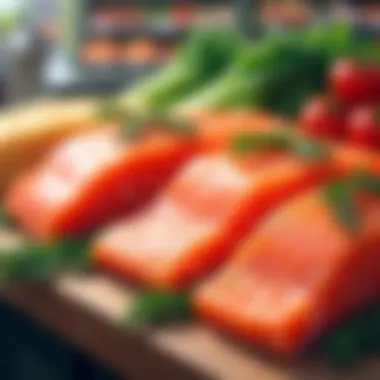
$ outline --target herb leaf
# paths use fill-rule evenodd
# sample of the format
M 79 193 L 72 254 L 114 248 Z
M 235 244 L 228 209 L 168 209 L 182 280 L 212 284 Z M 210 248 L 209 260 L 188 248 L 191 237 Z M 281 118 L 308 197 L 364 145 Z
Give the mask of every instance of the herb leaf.
M 318 161 L 324 160 L 328 158 L 328 151 L 325 145 L 317 141 L 311 140 L 306 138 L 293 135 L 290 140 L 291 148 L 292 152 L 298 157 L 305 160 Z
M 21 281 L 44 281 L 49 279 L 60 271 L 71 270 L 86 270 L 89 266 L 89 258 L 87 257 L 88 247 L 88 242 L 70 240 L 72 241 L 64 241 L 47 244 L 39 243 L 21 243 L 11 248 L 0 249 L 0 284 L 8 284 Z
M 273 150 L 284 149 L 289 146 L 289 139 L 287 134 L 283 133 L 256 133 L 258 134 L 241 135 L 236 138 L 233 143 L 233 151 L 239 154 L 244 154 L 251 153 L 257 150 Z
M 190 295 L 188 294 L 180 294 L 163 291 L 146 291 L 137 296 L 131 309 L 127 313 L 127 322 L 136 325 L 158 325 L 170 322 L 186 320 L 191 316 Z
M 332 332 L 322 339 L 320 347 L 331 364 L 338 367 L 354 366 L 365 354 L 378 352 L 380 348 L 380 306 L 377 304 L 355 315 Z
M 350 326 L 345 326 L 345 328 L 341 328 L 338 330 L 327 339 L 324 346 L 324 352 L 327 357 L 330 364 L 335 367 L 340 368 L 349 367 L 355 365 L 359 360 L 362 355 L 360 348 L 355 338 L 355 333 Z
M 328 152 L 326 148 L 322 143 L 288 132 L 261 132 L 253 134 L 238 136 L 233 143 L 233 151 L 240 154 L 244 154 L 251 153 L 258 150 L 289 150 L 298 157 L 305 160 L 322 160 L 328 158 Z
M 356 183 L 350 178 L 346 179 L 333 181 L 326 185 L 324 189 L 324 194 L 327 201 L 332 208 L 334 214 L 338 222 L 339 222 L 351 232 L 356 232 L 360 226 L 359 213 L 357 207 L 355 196 L 356 188 Z
M 361 190 L 365 191 L 371 194 L 376 196 L 380 196 L 380 177 L 374 176 L 369 173 L 370 172 L 364 171 L 360 171 L 355 174 L 355 179 L 358 189 Z
M 326 185 L 324 189 L 325 196 L 328 202 L 332 207 L 337 220 L 351 232 L 357 231 L 360 226 L 359 214 L 356 202 L 356 194 L 362 192 L 376 196 L 380 196 L 380 177 L 372 175 L 372 174 L 364 170 L 360 170 L 349 177 L 339 180 L 333 181 Z

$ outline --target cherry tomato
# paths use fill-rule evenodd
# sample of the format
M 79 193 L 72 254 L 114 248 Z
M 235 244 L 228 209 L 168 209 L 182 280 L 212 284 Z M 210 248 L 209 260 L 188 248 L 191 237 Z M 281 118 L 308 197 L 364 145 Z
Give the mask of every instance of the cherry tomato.
M 349 116 L 347 123 L 347 129 L 348 137 L 351 142 L 361 146 L 368 147 L 380 147 L 380 109 L 376 107 L 372 106 L 362 106 L 353 110 Z
M 353 105 L 369 103 L 374 103 L 380 101 L 380 67 L 373 64 L 365 63 L 361 63 L 352 59 L 341 59 L 334 64 L 330 73 L 330 84 L 331 90 L 335 97 L 343 103 L 349 105 Z
M 345 132 L 345 118 L 343 110 L 336 102 L 332 101 L 326 97 L 319 97 L 313 99 L 306 104 L 300 116 L 300 123 L 307 134 L 316 137 L 341 137 Z

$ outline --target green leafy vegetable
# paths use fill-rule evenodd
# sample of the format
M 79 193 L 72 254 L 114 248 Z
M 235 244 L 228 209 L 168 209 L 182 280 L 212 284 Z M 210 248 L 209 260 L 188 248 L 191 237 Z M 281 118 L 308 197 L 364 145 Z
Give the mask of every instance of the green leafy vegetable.
M 217 29 L 195 30 L 190 35 L 185 43 L 171 63 L 167 66 L 157 73 L 154 73 L 130 90 L 128 89 L 120 98 L 122 104 L 132 111 L 143 114 L 146 112 L 159 111 L 166 109 L 183 97 L 218 75 L 232 62 L 243 46 L 243 39 L 237 31 L 219 28 Z
M 238 107 L 252 107 L 276 112 L 284 115 L 293 116 L 297 114 L 305 98 L 325 90 L 324 86 L 328 71 L 333 60 L 341 56 L 352 52 L 357 55 L 369 45 L 363 41 L 358 41 L 350 26 L 345 23 L 335 25 L 316 25 L 305 31 L 285 31 L 269 33 L 259 41 L 241 50 L 241 54 L 233 62 L 222 74 L 204 85 L 178 103 L 173 109 L 179 112 L 185 112 L 206 109 L 228 109 Z M 377 49 L 378 57 L 380 49 Z
M 356 337 L 351 327 L 347 326 L 346 328 L 342 328 L 335 332 L 327 341 L 325 345 L 324 351 L 331 365 L 335 367 L 345 367 L 355 365 L 358 361 L 361 355 L 360 348 L 356 341 Z
M 162 291 L 147 291 L 140 294 L 136 299 L 131 309 L 127 313 L 127 321 L 132 324 L 139 325 L 155 325 L 184 320 L 188 319 L 191 315 L 190 294 L 179 294 Z
M 44 281 L 50 278 L 59 272 L 67 270 L 86 270 L 89 266 L 89 260 L 87 256 L 88 249 L 88 242 L 70 240 L 47 244 L 37 243 L 21 243 L 10 247 L 0 248 L 0 284 L 7 284 L 16 282 L 33 281 Z
M 356 182 L 350 178 L 331 182 L 324 187 L 324 194 L 328 203 L 332 208 L 334 215 L 339 223 L 341 223 L 350 232 L 356 232 L 360 226 L 359 213 L 358 211 L 355 197 L 357 188 Z
M 355 180 L 357 184 L 358 189 L 360 189 L 369 193 L 376 196 L 380 196 L 380 178 L 376 176 L 370 175 L 368 172 L 364 171 L 360 171 L 355 174 Z
M 286 133 L 258 133 L 257 134 L 241 135 L 236 138 L 233 143 L 233 150 L 237 153 L 242 154 L 251 153 L 257 150 L 280 150 L 288 148 L 289 144 L 289 139 Z
M 318 69 L 319 62 L 316 55 L 310 50 L 304 49 L 301 36 L 298 38 L 290 37 L 285 33 L 281 35 L 269 36 L 242 51 L 240 55 L 226 72 L 212 82 L 206 84 L 196 93 L 192 94 L 177 105 L 175 109 L 182 112 L 214 108 L 251 107 L 269 108 L 279 111 L 275 106 L 286 98 L 292 98 L 292 93 L 294 89 L 307 83 L 314 91 L 321 90 L 322 76 L 325 72 L 325 65 L 322 65 L 322 69 Z M 314 80 L 317 75 L 320 81 Z
M 258 150 L 289 150 L 298 157 L 305 160 L 325 160 L 328 156 L 328 150 L 322 143 L 300 136 L 290 132 L 263 132 L 259 133 L 238 136 L 236 140 L 233 143 L 233 150 L 239 154 L 251 153 Z
M 324 194 L 327 201 L 331 207 L 337 220 L 351 232 L 356 232 L 360 227 L 360 219 L 356 199 L 358 193 L 363 192 L 376 196 L 380 196 L 380 178 L 365 171 L 361 170 L 346 178 L 333 181 L 327 184 L 324 188 Z
M 291 135 L 290 148 L 293 153 L 298 157 L 305 160 L 319 161 L 328 159 L 329 155 L 329 152 L 327 148 L 323 143 L 307 138 L 294 135 Z
M 361 358 L 366 354 L 377 353 L 380 348 L 380 305 L 375 305 L 370 308 L 356 315 L 336 329 L 323 339 L 320 345 L 322 351 L 332 365 L 339 367 L 346 367 L 356 365 Z

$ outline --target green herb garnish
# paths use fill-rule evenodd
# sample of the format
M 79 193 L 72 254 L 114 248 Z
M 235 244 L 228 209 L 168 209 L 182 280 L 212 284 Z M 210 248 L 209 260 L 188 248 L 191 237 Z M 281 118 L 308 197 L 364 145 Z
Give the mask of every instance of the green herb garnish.
M 337 220 L 350 232 L 357 232 L 360 227 L 360 218 L 356 198 L 358 193 L 363 192 L 376 196 L 380 196 L 380 178 L 365 171 L 360 170 L 351 176 L 333 181 L 324 186 L 324 196 L 331 207 Z
M 341 224 L 350 232 L 356 232 L 360 226 L 359 215 L 356 202 L 356 198 L 357 184 L 355 178 L 349 178 L 331 182 L 324 187 L 324 194 L 328 203 L 332 208 L 336 219 Z
M 378 352 L 380 348 L 380 305 L 375 305 L 362 312 L 358 313 L 340 326 L 323 339 L 320 345 L 321 350 L 328 360 L 334 366 L 341 367 L 354 366 L 364 355 Z
M 254 152 L 260 150 L 289 150 L 298 157 L 305 160 L 322 160 L 328 158 L 328 150 L 322 143 L 288 132 L 262 132 L 253 134 L 239 136 L 233 143 L 233 150 L 240 154 L 245 154 Z
M 224 28 L 202 28 L 191 31 L 182 45 L 177 51 L 171 61 L 161 70 L 156 71 L 144 78 L 135 85 L 129 85 L 124 94 L 119 95 L 121 100 L 128 108 L 144 113 L 172 109 L 179 101 L 219 76 L 234 60 L 240 54 L 245 42 L 240 33 L 235 30 Z
M 358 188 L 362 190 L 366 191 L 371 194 L 376 196 L 380 196 L 380 177 L 374 176 L 369 173 L 365 171 L 358 171 L 355 176 Z
M 233 149 L 235 153 L 242 154 L 248 154 L 254 151 L 259 150 L 280 150 L 285 149 L 289 146 L 289 141 L 288 136 L 284 133 L 275 133 L 277 134 L 269 133 L 256 133 L 258 134 L 246 135 L 242 135 L 237 137 L 233 143 Z
M 131 309 L 127 313 L 127 322 L 136 325 L 159 325 L 176 321 L 182 321 L 188 319 L 191 315 L 190 294 L 180 294 L 163 291 L 146 291 L 137 296 Z
M 138 138 L 144 135 L 147 131 L 152 130 L 166 131 L 172 134 L 188 137 L 193 137 L 195 134 L 195 129 L 194 125 L 190 122 L 185 120 L 175 119 L 166 115 L 160 114 L 152 114 L 152 115 L 141 117 L 131 117 L 127 119 L 121 131 L 123 137 L 130 139 Z
M 335 367 L 346 367 L 351 366 L 356 364 L 361 356 L 360 349 L 356 341 L 354 331 L 349 327 L 345 327 L 347 328 L 343 328 L 331 335 L 327 341 L 325 345 L 324 352 L 330 364 Z
M 8 284 L 23 281 L 44 281 L 49 279 L 59 272 L 69 270 L 76 270 L 83 271 L 89 268 L 89 260 L 87 255 L 88 249 L 88 242 L 69 240 L 46 244 L 40 243 L 22 243 L 6 248 L 0 248 L 0 284 Z
M 290 144 L 291 146 L 291 151 L 298 157 L 305 160 L 312 160 L 319 161 L 327 159 L 329 155 L 328 149 L 323 143 L 316 141 L 303 137 L 292 135 Z

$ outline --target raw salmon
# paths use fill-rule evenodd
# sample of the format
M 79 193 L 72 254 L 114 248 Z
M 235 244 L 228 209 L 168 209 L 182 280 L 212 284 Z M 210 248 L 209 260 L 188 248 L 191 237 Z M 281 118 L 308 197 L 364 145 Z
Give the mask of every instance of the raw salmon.
M 379 297 L 380 274 L 380 201 L 372 199 L 360 199 L 360 217 L 362 228 L 358 234 L 349 233 L 337 220 L 336 216 L 320 190 L 314 189 L 290 200 L 277 209 L 254 231 L 245 239 L 235 255 L 222 269 L 198 288 L 195 293 L 194 306 L 201 317 L 224 329 L 286 355 L 293 355 L 318 336 L 327 328 L 339 322 L 353 312 L 371 303 Z
M 81 234 L 91 230 L 106 221 L 139 206 L 151 196 L 174 171 L 194 151 L 194 146 L 189 140 L 168 136 L 156 136 L 138 141 L 128 142 L 119 139 L 116 129 L 108 129 L 72 138 L 55 150 L 42 164 L 15 183 L 5 200 L 6 207 L 14 218 L 32 235 L 41 238 Z
M 61 100 L 40 100 L 30 104 L 20 105 L 0 111 L 0 199 L 4 195 L 9 185 L 19 174 L 35 165 L 53 146 L 70 136 L 99 127 L 96 115 L 96 102 L 91 99 L 79 99 Z
M 265 153 L 257 154 L 243 159 L 234 157 L 226 153 L 213 153 L 195 157 L 187 163 L 154 202 L 137 214 L 120 221 L 103 232 L 95 244 L 93 258 L 101 266 L 118 272 L 126 276 L 151 285 L 171 289 L 184 287 L 215 268 L 229 256 L 240 239 L 271 209 L 297 192 L 321 181 L 333 174 L 332 166 L 321 163 L 309 164 L 285 154 Z
M 201 150 L 218 149 L 230 142 L 235 133 L 243 128 L 252 130 L 267 129 L 271 123 L 270 118 L 250 113 L 244 116 L 206 115 L 196 120 L 195 139 L 157 130 L 148 132 L 146 136 L 132 141 L 121 137 L 118 128 L 110 128 L 78 136 L 63 143 L 48 156 L 43 163 L 17 180 L 8 193 L 5 202 L 6 208 L 27 232 L 39 238 L 50 238 L 60 236 L 83 234 L 116 217 L 134 210 L 153 196 L 167 179 L 191 156 Z
M 197 124 L 198 132 L 200 136 L 200 142 L 202 145 L 202 149 L 207 151 L 225 149 L 230 149 L 232 140 L 237 136 L 243 134 L 249 134 L 253 132 L 265 132 L 286 130 L 287 127 L 284 125 L 280 118 L 273 115 L 246 110 L 234 110 L 232 111 L 213 111 L 203 112 L 193 118 Z

